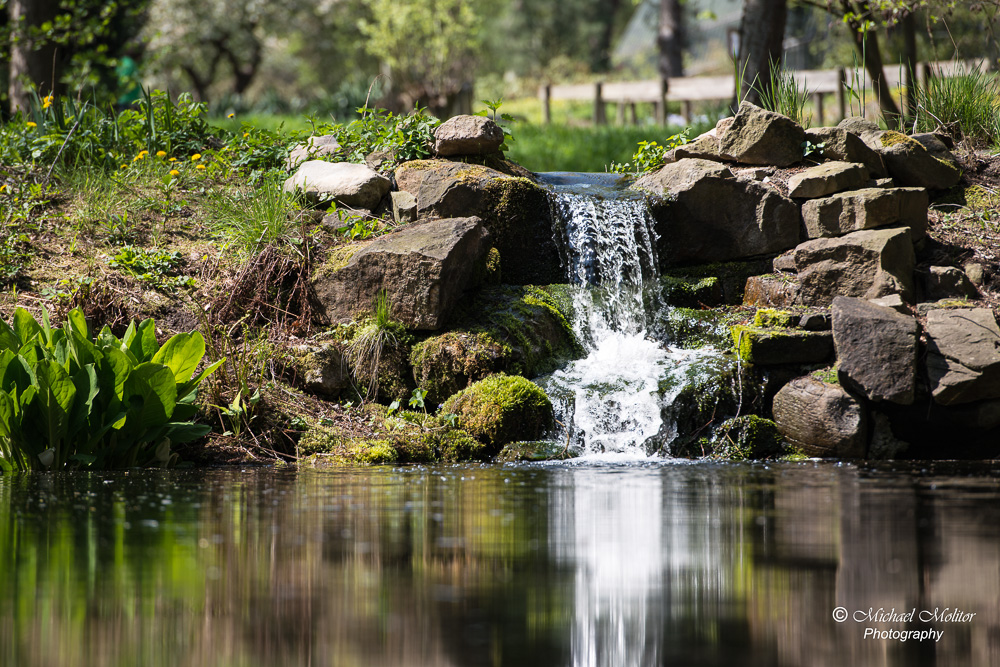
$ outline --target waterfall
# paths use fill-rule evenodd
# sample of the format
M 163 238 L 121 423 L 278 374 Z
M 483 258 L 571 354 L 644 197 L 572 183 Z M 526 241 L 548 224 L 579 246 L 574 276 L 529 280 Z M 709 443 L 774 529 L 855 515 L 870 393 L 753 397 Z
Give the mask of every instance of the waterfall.
M 657 287 L 658 269 L 654 224 L 644 197 L 621 188 L 614 174 L 540 174 L 542 182 L 549 187 L 554 228 L 568 283 L 574 286 L 571 324 L 587 355 L 539 381 L 552 400 L 565 437 L 583 454 L 642 459 L 657 452 L 674 434 L 673 424 L 664 424 L 662 412 L 684 385 L 669 378 L 685 372 L 700 354 L 696 352 L 671 349 L 655 327 L 656 316 L 662 309 Z

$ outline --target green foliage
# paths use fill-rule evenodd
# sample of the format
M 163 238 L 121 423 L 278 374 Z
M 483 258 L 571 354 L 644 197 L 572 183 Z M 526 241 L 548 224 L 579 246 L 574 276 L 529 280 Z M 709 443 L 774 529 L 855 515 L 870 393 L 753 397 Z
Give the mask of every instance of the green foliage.
M 363 163 L 366 156 L 374 152 L 389 152 L 389 159 L 383 163 L 383 169 L 390 169 L 400 162 L 424 158 L 430 156 L 434 129 L 440 124 L 439 120 L 429 115 L 419 107 L 409 114 L 395 114 L 382 108 L 363 108 L 358 110 L 362 117 L 344 126 L 335 126 L 329 129 L 343 148 L 347 161 Z
M 257 187 L 235 187 L 217 192 L 205 202 L 212 215 L 214 232 L 242 256 L 248 256 L 270 245 L 299 247 L 306 241 L 310 230 L 302 221 L 296 220 L 295 213 L 302 208 L 301 195 L 285 192 L 277 175 L 271 175 L 261 180 Z
M 169 290 L 181 287 L 193 287 L 194 278 L 175 275 L 182 261 L 181 254 L 177 251 L 171 252 L 161 249 L 147 248 L 125 245 L 108 262 L 110 267 L 137 278 L 142 283 L 159 290 Z
M 958 71 L 954 76 L 947 77 L 939 76 L 930 77 L 926 85 L 917 87 L 916 96 L 917 102 L 916 127 L 922 131 L 932 131 L 940 125 L 958 122 L 962 132 L 974 145 L 997 144 L 1000 140 L 1000 81 L 996 73 L 971 68 Z
M 804 86 L 799 85 L 791 71 L 784 68 L 780 63 L 771 62 L 769 70 L 769 78 L 768 85 L 762 85 L 760 81 L 755 81 L 752 85 L 759 93 L 762 108 L 784 115 L 803 126 L 807 126 L 811 116 L 805 115 L 805 107 L 809 100 L 809 93 Z
M 754 415 L 744 415 L 723 421 L 716 431 L 712 457 L 735 461 L 755 460 L 778 457 L 791 452 L 773 421 Z
M 499 114 L 498 120 L 498 112 L 503 103 L 503 99 L 499 98 L 495 100 L 480 100 L 488 109 L 476 113 L 475 115 L 488 117 L 496 123 L 503 133 L 504 140 L 499 149 L 501 153 L 506 152 L 509 148 L 508 143 L 513 143 L 514 139 L 511 129 L 501 122 L 512 122 L 516 120 L 512 115 L 506 114 Z
M 607 170 L 616 173 L 640 175 L 663 168 L 666 153 L 680 145 L 687 143 L 690 131 L 689 127 L 682 132 L 671 136 L 666 139 L 662 146 L 655 141 L 640 141 L 631 161 L 620 164 L 612 162 Z
M 40 324 L 26 311 L 18 307 L 10 325 L 0 322 L 0 467 L 21 470 L 83 468 L 101 469 L 170 464 L 176 458 L 170 447 L 199 438 L 211 429 L 191 422 L 197 411 L 194 401 L 199 383 L 219 366 L 218 362 L 194 376 L 206 348 L 200 333 L 174 335 L 162 347 L 157 343 L 153 319 L 130 325 L 121 340 L 106 327 L 93 338 L 81 309 L 72 310 L 63 328 L 52 329 L 45 312 Z

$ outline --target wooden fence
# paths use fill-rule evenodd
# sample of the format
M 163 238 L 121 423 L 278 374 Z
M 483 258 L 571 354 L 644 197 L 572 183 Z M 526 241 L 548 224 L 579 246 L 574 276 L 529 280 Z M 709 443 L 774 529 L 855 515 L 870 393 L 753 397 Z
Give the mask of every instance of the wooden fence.
M 542 86 L 538 91 L 542 104 L 543 122 L 551 123 L 551 100 L 593 101 L 593 120 L 596 125 L 607 124 L 607 104 L 617 104 L 617 123 L 625 124 L 626 109 L 630 110 L 632 123 L 636 122 L 636 103 L 650 103 L 654 104 L 656 123 L 666 124 L 666 106 L 668 102 L 679 102 L 686 122 L 691 123 L 694 102 L 730 100 L 734 97 L 735 84 L 734 75 L 723 75 L 616 82 L 600 82 L 585 84 L 563 84 Z M 834 95 L 840 119 L 846 117 L 849 90 L 871 89 L 871 82 L 864 70 L 839 68 L 831 70 L 799 70 L 792 72 L 797 84 L 813 98 L 815 109 L 814 118 L 818 125 L 824 124 L 824 103 L 827 95 Z M 924 85 L 933 76 L 952 76 L 957 73 L 986 66 L 982 60 L 965 61 L 941 61 L 921 63 L 918 68 L 919 84 Z M 903 82 L 904 74 L 901 67 L 893 69 L 889 65 L 885 70 L 886 79 L 890 88 L 899 88 Z

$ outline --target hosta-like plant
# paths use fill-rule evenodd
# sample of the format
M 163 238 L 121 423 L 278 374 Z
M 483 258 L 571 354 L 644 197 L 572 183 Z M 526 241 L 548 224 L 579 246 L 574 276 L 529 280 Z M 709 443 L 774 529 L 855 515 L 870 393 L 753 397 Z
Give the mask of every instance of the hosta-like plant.
M 46 312 L 39 323 L 25 309 L 17 308 L 10 325 L 0 321 L 0 468 L 21 470 L 104 469 L 140 466 L 167 466 L 177 458 L 170 447 L 205 436 L 211 427 L 191 422 L 198 410 L 194 402 L 200 382 L 222 364 L 222 360 L 194 375 L 206 351 L 201 333 L 178 333 L 161 346 L 157 343 L 153 319 L 130 325 L 121 340 L 106 327 L 93 337 L 81 310 L 72 310 L 62 328 L 51 328 Z

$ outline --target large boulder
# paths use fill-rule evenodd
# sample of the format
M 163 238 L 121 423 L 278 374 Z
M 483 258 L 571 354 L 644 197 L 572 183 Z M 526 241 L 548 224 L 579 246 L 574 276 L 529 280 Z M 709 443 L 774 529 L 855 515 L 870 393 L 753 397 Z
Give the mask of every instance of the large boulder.
M 651 206 L 657 225 L 659 259 L 664 266 L 733 260 L 759 255 L 775 253 L 794 247 L 799 242 L 799 210 L 795 202 L 756 182 L 736 180 L 727 167 L 707 160 L 682 159 L 638 180 L 634 187 L 658 196 Z
M 917 140 L 895 131 L 868 133 L 863 137 L 868 144 L 881 155 L 890 176 L 900 185 L 940 190 L 951 188 L 959 182 L 962 172 L 956 165 L 953 158 L 951 160 L 933 155 Z
M 926 235 L 927 226 L 928 196 L 923 188 L 867 188 L 838 193 L 831 196 L 805 202 L 802 207 L 802 219 L 809 239 L 832 236 L 839 236 L 856 231 L 881 227 L 899 223 L 910 227 L 913 239 L 918 240 Z
M 418 160 L 405 163 L 394 171 L 399 190 L 411 193 L 416 199 L 418 217 L 422 218 L 472 216 L 479 217 L 491 235 L 492 241 L 500 254 L 500 264 L 503 281 L 510 284 L 551 284 L 563 281 L 558 251 L 553 240 L 548 195 L 541 187 L 524 177 L 513 177 L 484 166 L 443 160 Z
M 763 109 L 745 101 L 740 104 L 739 109 L 731 124 L 719 137 L 719 145 L 720 153 L 742 164 L 769 165 L 784 167 L 800 162 L 803 156 L 802 144 L 805 140 L 805 132 L 798 124 L 786 116 Z
M 484 117 L 468 115 L 460 115 L 451 118 L 440 125 L 434 132 L 435 142 L 434 149 L 436 154 L 440 156 L 453 156 L 484 155 L 498 152 L 504 140 L 503 130 L 492 120 Z
M 926 329 L 928 340 L 927 370 L 933 398 L 939 404 L 952 405 L 987 399 L 1000 398 L 1000 329 L 991 310 L 983 308 L 959 308 L 955 309 L 937 309 L 928 311 Z
M 826 196 L 847 190 L 853 190 L 863 187 L 869 179 L 868 169 L 862 164 L 837 161 L 832 161 L 808 168 L 791 176 L 788 181 L 789 197 L 812 199 Z
M 795 378 L 779 390 L 773 401 L 773 417 L 779 431 L 789 443 L 810 456 L 848 458 L 860 458 L 865 456 L 867 440 L 867 419 L 865 407 L 840 385 L 827 383 L 810 376 Z
M 835 296 L 851 296 L 870 299 L 899 293 L 908 303 L 913 299 L 913 273 L 915 257 L 909 229 L 901 228 L 857 231 L 838 238 L 823 238 L 806 241 L 795 248 L 794 256 L 799 278 L 799 302 L 804 305 L 826 306 L 831 304 Z
M 304 142 L 295 146 L 290 152 L 286 162 L 286 169 L 291 171 L 305 161 L 333 156 L 341 152 L 341 146 L 334 135 L 315 135 L 310 137 Z
M 831 309 L 833 333 L 841 382 L 851 387 L 872 401 L 887 401 L 904 405 L 912 404 L 915 396 L 919 328 L 915 319 L 901 314 L 895 310 L 853 297 L 835 297 Z
M 285 181 L 283 188 L 287 192 L 302 192 L 311 201 L 318 204 L 324 204 L 334 201 L 343 206 L 371 210 L 375 209 L 383 198 L 391 189 L 392 185 L 389 179 L 364 165 L 344 162 L 334 163 L 318 160 L 310 160 L 301 164 L 293 175 Z
M 360 312 L 371 311 L 377 294 L 384 290 L 388 296 L 392 318 L 413 329 L 434 330 L 441 327 L 464 292 L 473 285 L 489 249 L 489 236 L 478 218 L 456 218 L 438 220 L 406 226 L 396 232 L 378 238 L 354 254 L 343 267 L 327 272 L 322 267 L 312 283 L 325 315 L 333 322 L 349 322 Z
M 880 156 L 873 150 L 856 134 L 843 127 L 828 127 L 810 128 L 806 130 L 806 140 L 816 147 L 820 147 L 820 154 L 826 159 L 846 162 L 863 164 L 869 171 L 870 176 L 874 178 L 884 178 L 887 174 L 885 167 Z

